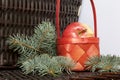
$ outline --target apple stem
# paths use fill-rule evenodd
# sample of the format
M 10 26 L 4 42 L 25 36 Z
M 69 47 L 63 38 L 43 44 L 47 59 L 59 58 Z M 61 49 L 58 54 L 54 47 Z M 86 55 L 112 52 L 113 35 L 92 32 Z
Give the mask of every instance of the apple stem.
M 85 30 L 82 30 L 78 33 L 79 35 L 86 32 L 87 30 L 88 29 L 83 29 Z

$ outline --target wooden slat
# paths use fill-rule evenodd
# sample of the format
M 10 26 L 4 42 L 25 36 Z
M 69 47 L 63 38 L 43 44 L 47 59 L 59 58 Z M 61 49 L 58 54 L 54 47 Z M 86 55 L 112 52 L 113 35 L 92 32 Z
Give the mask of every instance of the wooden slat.
M 99 73 L 95 74 L 97 73 L 89 72 L 74 72 L 74 73 L 69 75 L 64 73 L 65 74 L 60 75 L 62 76 L 55 77 L 49 76 L 45 76 L 41 77 L 40 75 L 36 74 L 32 75 L 34 74 L 24 75 L 26 74 L 22 74 L 24 73 L 20 70 L 0 70 L 0 80 L 119 80 L 120 78 L 119 73 L 113 74 L 111 74 L 107 73 L 110 75 L 102 75 Z

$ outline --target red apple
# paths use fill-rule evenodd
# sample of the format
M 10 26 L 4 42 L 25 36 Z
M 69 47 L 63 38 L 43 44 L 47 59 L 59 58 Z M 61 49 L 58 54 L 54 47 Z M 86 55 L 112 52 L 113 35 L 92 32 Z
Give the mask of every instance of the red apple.
M 79 22 L 74 22 L 70 24 L 69 24 L 64 31 L 62 37 L 67 37 L 78 38 L 89 37 L 93 37 L 93 33 L 91 29 L 85 24 L 83 24 Z

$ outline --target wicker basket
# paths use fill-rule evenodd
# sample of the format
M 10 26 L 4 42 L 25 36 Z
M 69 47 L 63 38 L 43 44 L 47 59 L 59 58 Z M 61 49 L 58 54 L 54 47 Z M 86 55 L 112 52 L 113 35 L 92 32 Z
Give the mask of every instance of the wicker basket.
M 7 39 L 9 35 L 15 34 L 17 33 L 24 34 L 29 36 L 33 34 L 33 30 L 34 26 L 40 23 L 41 21 L 48 20 L 48 19 L 55 24 L 55 12 L 56 6 L 55 8 L 56 0 L 1 0 L 0 5 L 0 68 L 14 68 L 17 61 L 17 59 L 18 55 L 16 53 L 18 52 L 14 52 L 8 48 L 8 44 L 6 43 L 6 39 Z M 81 5 L 81 0 L 61 0 L 61 6 L 60 15 L 61 21 L 60 25 L 62 26 L 61 29 L 62 32 L 64 28 L 64 26 L 65 26 L 71 22 L 79 20 L 77 15 L 79 6 Z M 67 18 L 63 18 L 66 17 L 67 15 Z
M 77 71 L 81 71 L 85 70 L 85 64 L 88 59 L 89 58 L 95 56 L 100 56 L 99 43 L 99 38 L 97 36 L 97 28 L 96 13 L 95 8 L 93 0 L 90 0 L 92 7 L 94 19 L 94 35 L 96 36 L 92 37 L 87 37 L 83 38 L 77 37 L 65 37 L 61 36 L 63 37 L 60 36 L 59 23 L 59 8 L 60 8 L 59 6 L 60 2 L 58 2 L 57 8 L 58 8 L 56 12 L 57 13 L 56 16 L 57 19 L 56 20 L 57 36 L 58 37 L 57 41 L 57 45 L 58 55 L 63 56 L 69 57 L 73 59 L 76 63 L 75 67 L 71 70 Z M 79 26 L 80 23 L 76 22 L 72 23 L 66 27 L 71 27 L 69 28 Z M 67 31 L 69 35 L 70 31 L 69 32 Z

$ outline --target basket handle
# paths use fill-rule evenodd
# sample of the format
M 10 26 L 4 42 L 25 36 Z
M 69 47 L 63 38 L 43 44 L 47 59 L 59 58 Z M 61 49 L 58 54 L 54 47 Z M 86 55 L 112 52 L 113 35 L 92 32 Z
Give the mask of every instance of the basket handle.
M 60 0 L 56 0 L 56 26 L 57 38 L 60 39 L 60 27 L 59 20 L 60 6 Z M 97 36 L 97 22 L 96 11 L 95 7 L 94 2 L 93 0 L 90 0 L 93 13 L 94 25 L 94 34 L 96 38 Z

